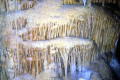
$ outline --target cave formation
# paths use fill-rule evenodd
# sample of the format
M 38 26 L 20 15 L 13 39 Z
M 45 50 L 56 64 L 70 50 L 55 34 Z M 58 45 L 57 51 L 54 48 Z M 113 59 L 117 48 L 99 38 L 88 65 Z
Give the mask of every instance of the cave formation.
M 0 76 L 1 80 L 74 80 L 117 80 L 116 76 L 113 72 L 109 64 L 112 58 L 112 55 L 117 55 L 118 59 L 120 55 L 119 52 L 119 44 L 115 45 L 118 40 L 119 43 L 120 23 L 120 0 L 0 0 L 1 5 L 0 8 L 0 42 L 1 46 L 0 47 L 0 71 L 1 69 Z

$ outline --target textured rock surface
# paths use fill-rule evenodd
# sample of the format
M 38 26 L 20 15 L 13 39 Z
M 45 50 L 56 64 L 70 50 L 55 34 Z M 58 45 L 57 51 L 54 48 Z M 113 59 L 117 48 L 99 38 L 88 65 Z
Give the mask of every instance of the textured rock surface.
M 98 73 L 94 72 L 92 72 L 90 76 L 90 80 L 102 80 L 102 79 Z
M 81 5 L 62 5 L 62 1 L 60 0 L 47 0 L 45 1 L 38 1 L 40 2 L 34 4 L 34 0 L 33 2 L 21 2 L 22 6 L 21 6 L 23 10 L 18 11 L 14 12 L 8 12 L 8 13 L 7 15 L 6 13 L 4 18 L 0 16 L 0 24 L 3 24 L 1 30 L 3 31 L 1 39 L 2 46 L 2 59 L 4 63 L 3 67 L 9 75 L 8 78 L 13 79 L 11 78 L 15 77 L 15 79 L 25 79 L 26 76 L 28 76 L 28 79 L 34 79 L 29 75 L 25 73 L 28 73 L 35 76 L 41 75 L 37 78 L 41 78 L 46 79 L 46 76 L 52 77 L 56 77 L 59 72 L 55 72 L 56 69 L 54 67 L 59 63 L 58 67 L 62 73 L 60 73 L 59 77 L 67 78 L 68 75 L 72 75 L 74 73 L 82 73 L 84 67 L 90 67 L 90 64 L 94 61 L 95 61 L 92 66 L 91 70 L 98 72 L 101 78 L 107 80 L 112 80 L 112 73 L 109 66 L 109 61 L 106 61 L 111 57 L 106 57 L 110 55 L 100 54 L 102 53 L 110 51 L 113 49 L 119 33 L 118 31 L 118 27 L 119 23 L 112 17 L 111 17 L 110 13 L 105 11 L 101 8 L 96 6 L 90 8 L 86 6 L 85 7 Z M 48 67 L 51 63 L 55 63 L 55 66 L 50 68 L 51 69 L 47 69 Z M 91 76 L 96 76 L 96 79 L 100 77 L 96 74 L 91 74 Z M 99 54 L 103 55 L 97 59 L 95 59 Z M 76 79 L 88 79 L 84 77 L 84 78 L 81 77 Z M 87 74 L 87 72 L 85 72 L 85 77 Z M 5 56 L 8 55 L 8 57 Z M 54 74 L 49 74 L 52 73 Z
M 113 80 L 113 74 L 111 68 L 110 68 L 110 65 L 109 66 L 110 62 L 108 62 L 108 60 L 106 58 L 108 57 L 106 56 L 106 58 L 105 58 L 105 56 L 101 56 L 101 57 L 99 57 L 95 60 L 95 62 L 92 64 L 91 69 L 98 73 L 98 74 L 95 74 L 95 75 L 93 74 L 93 76 L 96 76 L 98 78 L 99 75 L 100 79 L 102 79 L 102 80 Z M 106 59 L 106 60 L 105 59 Z M 94 80 L 94 79 L 93 79 Z

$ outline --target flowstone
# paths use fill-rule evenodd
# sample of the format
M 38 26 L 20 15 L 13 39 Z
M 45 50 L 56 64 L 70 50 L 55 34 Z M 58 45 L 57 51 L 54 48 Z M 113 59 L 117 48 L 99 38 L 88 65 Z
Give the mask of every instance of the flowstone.
M 119 33 L 117 29 L 118 28 L 118 24 L 115 20 L 115 19 L 111 17 L 110 13 L 106 13 L 102 8 L 95 6 L 97 8 L 91 7 L 89 7 L 81 5 L 63 5 L 61 0 L 45 0 L 41 1 L 33 1 L 23 2 L 19 3 L 20 10 L 19 10 L 15 12 L 7 12 L 2 20 L 0 20 L 1 24 L 3 24 L 2 21 L 4 22 L 4 27 L 2 35 L 1 45 L 3 46 L 1 51 L 2 55 L 1 59 L 4 60 L 4 66 L 2 63 L 2 66 L 5 70 L 8 76 L 7 77 L 12 80 L 20 79 L 27 80 L 35 80 L 33 79 L 40 80 L 50 80 L 48 79 L 55 80 L 68 80 L 66 79 L 73 80 L 73 79 L 80 80 L 88 80 L 92 79 L 93 76 L 97 76 L 98 79 L 98 75 L 94 74 L 90 74 L 95 71 L 91 68 L 90 68 L 92 64 L 94 64 L 96 60 L 98 61 L 96 65 L 99 66 L 97 65 L 103 64 L 105 68 L 104 68 L 107 72 L 109 70 L 107 65 L 106 65 L 102 59 L 97 60 L 98 57 L 106 52 L 107 52 L 111 51 L 114 47 L 115 42 L 117 39 Z M 98 71 L 101 76 L 107 75 L 107 73 L 103 71 L 99 71 L 103 69 L 103 68 L 99 67 Z M 107 76 L 101 78 L 105 79 L 109 79 L 107 78 L 111 76 Z M 27 76 L 28 78 L 25 77 Z

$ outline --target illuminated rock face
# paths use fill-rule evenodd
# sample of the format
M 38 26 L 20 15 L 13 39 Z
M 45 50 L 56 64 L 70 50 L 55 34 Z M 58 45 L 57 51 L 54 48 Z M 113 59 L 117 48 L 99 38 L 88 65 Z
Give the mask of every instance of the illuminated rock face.
M 63 77 L 67 79 L 67 75 L 72 75 L 76 73 L 84 72 L 84 68 L 89 67 L 90 65 L 95 59 L 99 54 L 110 51 L 114 48 L 115 41 L 117 40 L 118 33 L 116 27 L 117 29 L 118 25 L 112 17 L 103 11 L 104 10 L 98 7 L 96 8 L 91 7 L 91 8 L 81 6 L 63 5 L 61 0 L 55 1 L 57 0 L 46 0 L 48 1 L 38 2 L 34 7 L 34 9 L 29 9 L 28 5 L 30 2 L 24 4 L 26 5 L 22 6 L 22 9 L 28 9 L 23 11 L 18 11 L 14 13 L 10 13 L 5 15 L 5 24 L 6 22 L 4 33 L 5 31 L 5 37 L 3 43 L 5 47 L 4 51 L 3 49 L 3 54 L 7 54 L 11 57 L 5 59 L 7 64 L 6 70 L 8 71 L 9 77 L 10 78 L 12 79 L 17 77 L 18 76 L 22 77 L 21 74 L 25 74 L 28 73 L 38 77 L 39 79 L 39 74 L 43 79 L 41 80 L 46 80 L 46 77 L 48 74 L 50 78 L 54 78 Z M 30 6 L 33 5 L 34 4 L 30 4 Z M 45 76 L 41 76 L 43 75 L 47 75 Z M 20 2 L 21 4 L 24 3 Z M 73 2 L 72 0 L 70 1 Z

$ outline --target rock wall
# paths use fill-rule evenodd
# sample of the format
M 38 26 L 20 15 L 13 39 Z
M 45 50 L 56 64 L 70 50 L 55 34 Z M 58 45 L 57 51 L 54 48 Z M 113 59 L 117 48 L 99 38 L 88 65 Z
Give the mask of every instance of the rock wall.
M 5 23 L 2 44 L 3 48 L 2 53 L 7 55 L 10 57 L 5 57 L 6 63 L 5 61 L 6 65 L 5 69 L 7 70 L 10 79 L 16 78 L 16 77 L 27 73 L 31 74 L 35 76 L 43 72 L 46 72 L 52 63 L 56 64 L 59 69 L 60 69 L 59 76 L 67 78 L 68 73 L 69 71 L 72 75 L 75 71 L 81 72 L 83 67 L 88 67 L 95 59 L 98 55 L 102 53 L 111 51 L 114 47 L 114 45 L 118 37 L 119 31 L 119 23 L 112 17 L 110 13 L 105 11 L 100 7 L 95 6 L 95 8 L 91 7 L 87 7 L 67 5 L 62 5 L 62 4 L 61 0 L 58 1 L 54 0 L 48 0 L 41 3 L 41 2 L 36 5 L 35 5 L 33 9 L 25 9 L 28 8 L 25 3 L 23 7 L 24 10 L 18 11 L 11 13 L 6 14 L 4 18 L 3 18 Z M 56 69 L 53 69 L 54 73 Z

